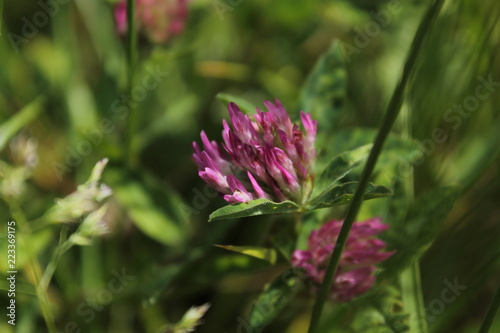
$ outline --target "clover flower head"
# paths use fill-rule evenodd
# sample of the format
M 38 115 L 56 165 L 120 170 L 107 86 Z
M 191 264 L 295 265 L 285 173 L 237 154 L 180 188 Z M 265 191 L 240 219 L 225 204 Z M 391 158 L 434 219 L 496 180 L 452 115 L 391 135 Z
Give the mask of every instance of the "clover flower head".
M 378 217 L 366 221 L 354 223 L 343 251 L 330 293 L 330 298 L 335 301 L 346 302 L 370 289 L 374 283 L 376 278 L 373 274 L 376 269 L 375 265 L 389 258 L 394 252 L 384 252 L 386 245 L 384 241 L 374 237 L 390 227 L 382 223 Z M 344 222 L 335 220 L 327 223 L 317 230 L 312 231 L 308 240 L 308 250 L 295 250 L 292 256 L 292 265 L 304 269 L 305 273 L 316 288 L 322 283 L 328 263 L 334 248 L 343 223 Z
M 199 176 L 208 184 L 220 193 L 227 202 L 234 203 L 247 202 L 254 199 L 264 198 L 276 201 L 291 200 L 300 204 L 307 200 L 311 192 L 314 177 L 313 172 L 313 166 L 315 158 L 315 145 L 317 122 L 311 119 L 311 115 L 301 112 L 300 116 L 305 133 L 301 130 L 297 124 L 293 124 L 289 116 L 279 101 L 275 100 L 274 104 L 268 101 L 264 102 L 268 112 L 263 112 L 257 108 L 257 113 L 252 116 L 243 114 L 235 103 L 229 103 L 228 108 L 230 119 L 230 124 L 224 119 L 222 135 L 223 141 L 220 147 L 216 141 L 210 141 L 204 131 L 200 132 L 204 150 L 197 143 L 193 142 L 194 153 L 193 158 L 199 169 Z
M 137 28 L 140 32 L 144 33 L 149 40 L 155 43 L 164 43 L 169 40 L 172 36 L 180 34 L 183 30 L 188 11 L 187 6 L 187 0 L 136 0 L 136 16 Z M 116 26 L 118 33 L 122 35 L 126 33 L 127 29 L 127 16 L 126 1 L 122 0 L 116 4 L 114 11 Z

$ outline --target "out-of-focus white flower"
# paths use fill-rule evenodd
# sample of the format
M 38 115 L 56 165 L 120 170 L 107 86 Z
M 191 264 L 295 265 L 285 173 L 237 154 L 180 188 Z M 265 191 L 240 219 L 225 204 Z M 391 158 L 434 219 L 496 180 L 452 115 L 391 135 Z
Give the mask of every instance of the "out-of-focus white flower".
M 209 302 L 200 306 L 193 306 L 185 313 L 183 317 L 179 322 L 174 325 L 167 325 L 159 330 L 159 333 L 185 333 L 194 332 L 195 328 L 203 323 L 201 319 L 210 307 Z
M 25 187 L 25 181 L 30 178 L 31 174 L 31 170 L 24 166 L 16 167 L 12 166 L 5 162 L 0 160 L 0 195 L 4 200 L 9 201 L 21 197 L 24 191 Z
M 29 137 L 23 134 L 19 134 L 12 139 L 9 144 L 12 159 L 15 165 L 22 165 L 30 169 L 34 168 L 38 162 L 38 153 L 37 155 L 38 141 L 33 137 Z
M 109 229 L 108 228 L 105 217 L 108 208 L 108 204 L 105 204 L 95 211 L 91 212 L 84 220 L 78 229 L 75 233 L 71 235 L 70 240 L 73 244 L 80 245 L 91 245 L 94 238 L 99 237 L 107 233 Z
M 90 177 L 86 183 L 78 186 L 76 191 L 61 199 L 56 199 L 56 203 L 47 213 L 46 218 L 52 223 L 76 222 L 80 218 L 97 210 L 103 205 L 104 201 L 112 195 L 112 191 L 109 186 L 100 183 L 102 173 L 109 159 L 103 159 L 97 163 L 92 172 Z

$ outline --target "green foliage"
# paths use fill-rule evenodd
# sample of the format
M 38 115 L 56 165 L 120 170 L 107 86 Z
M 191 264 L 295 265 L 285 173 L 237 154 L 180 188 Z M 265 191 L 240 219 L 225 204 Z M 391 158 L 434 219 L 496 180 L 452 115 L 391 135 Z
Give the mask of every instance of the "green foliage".
M 389 135 L 376 167 L 376 174 L 384 174 L 384 179 L 393 178 L 395 174 L 397 176 L 405 177 L 406 173 L 401 174 L 401 166 L 408 167 L 411 163 L 413 157 L 421 151 L 421 148 L 416 140 L 402 138 L 401 135 L 393 133 Z M 327 143 L 326 148 L 328 154 L 340 154 L 345 151 L 350 150 L 373 143 L 376 135 L 376 130 L 371 128 L 351 128 L 349 129 L 342 129 L 337 131 L 331 135 L 331 139 Z
M 308 76 L 302 89 L 300 96 L 299 108 L 312 114 L 313 119 L 318 120 L 319 135 L 324 135 L 337 127 L 338 119 L 340 115 L 345 101 L 346 83 L 346 73 L 344 59 L 339 42 L 335 40 L 328 50 L 318 60 L 311 72 Z
M 321 173 L 314 188 L 314 193 L 326 192 L 332 190 L 332 189 L 336 183 L 364 161 L 368 155 L 372 145 L 366 145 L 353 150 L 342 153 L 334 158 L 324 169 Z
M 396 333 L 409 332 L 408 320 L 409 314 L 403 312 L 399 292 L 396 288 L 386 287 L 380 290 L 372 297 L 368 298 L 369 307 L 360 311 L 351 325 L 352 329 L 357 332 L 384 333 Z
M 280 312 L 294 297 L 300 289 L 301 285 L 301 281 L 296 274 L 296 272 L 292 269 L 284 272 L 277 277 L 267 286 L 254 303 L 249 315 L 248 325 L 252 328 L 254 332 L 261 332 Z
M 277 235 L 273 237 L 271 241 L 275 247 L 284 258 L 288 261 L 290 261 L 291 255 L 294 249 L 294 242 L 291 238 L 284 235 Z
M 311 200 L 310 204 L 311 209 L 326 208 L 338 205 L 348 204 L 351 201 L 358 186 L 358 182 L 352 182 L 334 187 L 330 190 L 324 192 L 317 197 Z M 367 187 L 363 196 L 363 200 L 386 197 L 392 194 L 391 190 L 383 186 L 374 185 L 370 183 Z
M 394 274 L 398 273 L 423 254 L 433 242 L 460 194 L 460 188 L 451 186 L 449 187 L 436 189 L 429 192 L 412 202 L 403 219 L 399 214 L 399 219 L 394 222 L 393 226 L 386 234 L 388 244 L 389 248 L 396 249 L 396 253 L 383 264 L 386 269 L 383 274 Z
M 404 312 L 400 292 L 397 287 L 387 286 L 377 286 L 365 295 L 346 304 L 344 303 L 334 304 L 327 308 L 320 326 L 321 332 L 330 333 L 341 331 L 346 332 L 396 333 L 409 332 L 409 328 L 408 324 L 409 314 Z
M 228 219 L 260 215 L 273 214 L 296 213 L 301 211 L 301 209 L 298 205 L 291 201 L 285 201 L 278 203 L 276 203 L 268 199 L 257 199 L 246 203 L 242 203 L 231 205 L 227 205 L 217 210 L 210 215 L 209 222 L 224 219 Z
M 7 121 L 2 123 L 0 127 L 0 152 L 4 149 L 8 141 L 22 129 L 28 125 L 35 120 L 38 115 L 42 112 L 42 106 L 46 96 L 41 95 L 33 100 L 32 102 L 27 105 L 14 116 L 13 116 Z
M 220 255 L 215 258 L 212 258 L 198 262 L 196 266 L 189 269 L 189 274 L 197 274 L 197 275 L 194 281 L 199 283 L 203 282 L 209 284 L 214 283 L 219 279 L 225 276 L 233 274 L 239 274 L 255 272 L 255 271 L 269 266 L 268 262 L 245 255 L 241 254 L 230 254 L 228 255 Z M 201 271 L 203 274 L 199 274 Z
M 215 97 L 219 100 L 227 107 L 231 101 L 232 102 L 235 103 L 240 109 L 243 113 L 250 114 L 250 115 L 255 113 L 256 111 L 256 107 L 252 104 L 246 100 L 230 94 L 224 93 L 218 93 Z
M 274 265 L 277 260 L 277 252 L 273 249 L 259 247 L 247 246 L 220 245 L 215 245 L 215 246 L 231 251 L 239 253 L 260 259 L 268 262 Z
M 144 182 L 137 181 L 118 169 L 110 169 L 107 173 L 107 178 L 114 191 L 114 195 L 136 226 L 148 236 L 165 245 L 174 246 L 180 245 L 182 238 L 182 233 L 179 225 L 181 221 L 178 220 L 179 215 L 175 216 L 169 215 L 165 208 L 157 205 L 154 199 L 151 195 L 151 187 L 145 186 Z M 177 200 L 174 196 L 169 200 Z M 176 208 L 181 209 L 181 207 Z

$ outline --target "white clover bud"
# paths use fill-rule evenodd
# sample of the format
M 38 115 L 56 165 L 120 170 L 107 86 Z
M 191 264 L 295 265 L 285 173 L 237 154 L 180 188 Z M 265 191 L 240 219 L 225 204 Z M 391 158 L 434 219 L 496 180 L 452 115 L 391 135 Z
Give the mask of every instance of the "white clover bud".
M 201 319 L 205 314 L 209 308 L 211 304 L 207 303 L 200 306 L 194 306 L 189 309 L 184 315 L 180 321 L 174 325 L 167 325 L 158 332 L 165 333 L 185 333 L 194 332 L 195 328 L 203 323 Z
M 98 209 L 90 213 L 84 220 L 78 229 L 75 233 L 71 235 L 70 240 L 73 243 L 77 245 L 83 245 L 81 246 L 91 245 L 93 239 L 101 236 L 109 232 L 108 224 L 107 223 L 105 217 L 108 208 L 108 204 L 104 204 Z

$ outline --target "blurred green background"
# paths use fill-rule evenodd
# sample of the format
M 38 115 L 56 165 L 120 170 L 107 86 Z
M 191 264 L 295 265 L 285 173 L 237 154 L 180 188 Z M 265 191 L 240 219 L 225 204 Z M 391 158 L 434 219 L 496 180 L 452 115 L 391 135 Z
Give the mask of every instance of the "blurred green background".
M 263 108 L 262 101 L 277 98 L 293 116 L 298 112 L 301 88 L 318 59 L 338 38 L 346 67 L 333 77 L 341 87 L 325 99 L 337 112 L 319 123 L 319 131 L 329 131 L 329 139 L 318 142 L 319 155 L 342 151 L 350 143 L 334 141 L 337 134 L 360 127 L 377 129 L 402 69 L 404 59 L 428 1 L 298 1 L 232 1 L 190 0 L 185 32 L 165 45 L 151 45 L 141 38 L 139 45 L 138 85 L 156 71 L 158 85 L 136 96 L 139 132 L 132 141 L 138 150 L 139 168 L 131 170 L 124 166 L 127 104 L 125 40 L 115 33 L 112 4 L 103 0 L 61 1 L 53 15 L 43 23 L 39 1 L 5 1 L 0 46 L 0 120 L 2 124 L 28 106 L 34 109 L 32 117 L 22 125 L 22 133 L 38 141 L 38 163 L 22 197 L 22 206 L 29 220 L 38 218 L 59 197 L 64 197 L 85 181 L 96 162 L 105 156 L 111 160 L 103 179 L 115 192 L 108 217 L 111 232 L 87 247 L 74 248 L 62 257 L 49 292 L 60 332 L 73 320 L 83 332 L 156 332 L 163 323 L 177 321 L 190 306 L 210 302 L 211 308 L 197 332 L 238 332 L 238 315 L 243 317 L 264 285 L 280 272 L 279 267 L 217 248 L 213 244 L 253 245 L 262 242 L 267 220 L 207 222 L 209 213 L 225 204 L 204 186 L 191 159 L 191 141 L 199 141 L 199 133 L 203 128 L 211 138 L 220 141 L 221 120 L 228 117 L 223 103 L 216 98 L 217 93 L 231 94 Z M 424 154 L 415 167 L 415 197 L 439 187 L 460 183 L 464 189 L 438 235 L 421 259 L 422 287 L 426 306 L 440 298 L 447 279 L 468 286 L 455 300 L 427 319 L 430 332 L 477 332 L 500 278 L 500 171 L 499 167 L 500 117 L 500 3 L 496 0 L 451 0 L 446 3 L 425 44 L 402 107 L 411 117 L 412 135 L 422 143 Z M 35 296 L 18 292 L 18 322 L 14 330 L 2 317 L 1 332 L 45 332 Z M 306 332 L 311 300 L 304 298 L 291 312 L 264 332 Z M 41 261 L 47 261 L 59 238 L 57 225 L 33 233 L 31 241 Z M 109 303 L 91 310 L 92 301 L 108 284 L 118 270 L 134 277 Z M 0 157 L 13 164 L 16 152 L 7 146 Z M 12 220 L 6 203 L 0 202 L 0 220 Z M 489 95 L 479 100 L 476 87 L 484 81 L 494 82 L 480 91 Z M 400 116 L 393 131 L 400 134 L 407 119 Z M 6 225 L 2 222 L 2 253 L 6 253 Z M 19 247 L 18 268 L 27 262 Z M 2 289 L 0 306 L 5 309 L 8 299 Z M 18 284 L 27 283 L 27 276 L 18 275 Z M 498 318 L 491 332 L 500 331 Z M 1 261 L 2 272 L 6 272 L 6 259 Z M 30 30 L 26 22 L 39 24 Z

